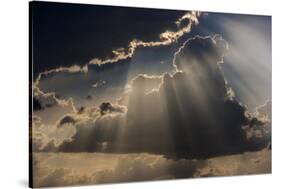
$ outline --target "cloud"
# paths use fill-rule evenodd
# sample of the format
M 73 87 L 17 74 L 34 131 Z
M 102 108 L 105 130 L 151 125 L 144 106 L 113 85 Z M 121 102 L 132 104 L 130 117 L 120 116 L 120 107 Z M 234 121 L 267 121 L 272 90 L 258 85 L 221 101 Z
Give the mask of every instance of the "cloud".
M 178 71 L 172 75 L 167 73 L 160 77 L 139 75 L 131 83 L 131 89 L 122 101 L 122 106 L 109 103 L 102 103 L 99 108 L 91 111 L 95 116 L 91 117 L 89 111 L 84 112 L 83 107 L 81 113 L 71 116 L 75 123 L 76 132 L 70 139 L 61 144 L 57 150 L 71 152 L 97 152 L 134 153 L 146 152 L 156 154 L 162 154 L 174 158 L 206 158 L 257 150 L 267 147 L 271 135 L 258 135 L 257 132 L 262 132 L 263 122 L 256 122 L 257 118 L 247 112 L 246 108 L 229 95 L 228 91 L 229 87 L 223 75 L 220 65 L 227 49 L 227 45 L 221 37 L 215 36 L 213 37 L 196 37 L 187 41 L 175 55 L 174 63 Z M 156 81 L 158 88 L 148 93 L 144 92 L 152 81 Z M 125 112 L 123 106 L 127 107 Z M 256 126 L 251 126 L 255 122 Z
M 75 119 L 68 115 L 64 116 L 59 122 L 58 127 L 60 127 L 65 124 L 73 124 L 77 121 Z
M 180 29 L 174 22 L 185 15 L 187 11 L 166 10 L 137 8 L 129 9 L 125 7 L 93 6 L 85 7 L 86 6 L 65 5 L 63 12 L 58 4 L 49 4 L 47 5 L 43 2 L 37 2 L 33 4 L 34 12 L 34 26 L 35 36 L 34 47 L 36 48 L 34 59 L 35 64 L 34 69 L 34 75 L 37 76 L 37 74 L 43 71 L 59 67 L 68 67 L 74 64 L 81 66 L 94 57 L 105 59 L 110 59 L 114 56 L 114 52 L 119 52 L 126 48 L 132 39 L 136 39 L 139 41 L 155 41 L 159 40 L 159 34 L 166 30 L 174 31 Z M 52 35 L 48 35 L 51 27 L 53 32 Z M 76 15 L 76 20 L 71 19 L 73 15 Z M 48 21 L 46 21 L 45 17 L 48 17 Z
M 35 93 L 35 94 L 32 99 L 33 101 L 33 110 L 36 111 L 42 110 L 46 108 L 49 108 L 53 106 L 58 105 L 58 103 L 56 99 L 57 98 L 50 94 L 41 94 Z
M 177 51 L 174 56 L 174 60 L 173 65 L 179 70 L 187 72 L 190 70 L 195 71 L 200 71 L 198 70 L 193 70 L 200 66 L 202 68 L 206 68 L 210 70 L 203 69 L 202 71 L 211 71 L 211 67 L 218 69 L 217 64 L 218 62 L 221 63 L 223 58 L 226 54 L 228 50 L 228 45 L 226 41 L 219 35 L 215 35 L 214 37 L 207 36 L 207 37 L 196 36 L 187 40 Z M 202 75 L 210 76 L 210 74 L 204 72 L 200 74 Z
M 249 125 L 250 117 L 246 116 L 247 108 L 237 102 L 233 96 L 229 96 L 227 83 L 224 77 L 219 64 L 227 51 L 227 44 L 222 38 L 218 36 L 212 37 L 196 37 L 187 41 L 176 54 L 174 63 L 179 71 L 172 75 L 164 74 L 159 90 L 149 94 L 143 95 L 145 86 L 144 82 L 140 82 L 132 91 L 129 95 L 127 105 L 128 109 L 126 117 L 127 122 L 125 134 L 121 138 L 132 146 L 124 145 L 123 147 L 125 152 L 147 152 L 165 154 L 172 157 L 206 158 L 214 156 L 236 153 L 264 148 L 269 140 L 264 138 L 260 140 L 249 140 L 246 136 L 246 132 L 243 127 Z M 157 137 L 157 141 L 153 140 Z
M 116 142 L 116 138 L 118 133 L 118 130 L 122 125 L 123 114 L 115 112 L 111 114 L 111 113 L 107 112 L 106 114 L 100 114 L 96 118 L 88 119 L 81 119 L 76 125 L 75 123 L 76 133 L 72 136 L 71 140 L 65 141 L 58 147 L 58 151 L 67 152 L 104 152 L 112 147 L 112 143 Z
M 65 114 L 56 121 L 56 123 L 52 123 L 48 125 L 42 123 L 37 121 L 33 121 L 32 132 L 32 141 L 34 144 L 33 152 L 37 152 L 44 151 L 42 152 L 55 151 L 79 152 L 88 151 L 86 152 L 95 151 L 103 151 L 107 144 L 106 140 L 107 141 L 114 141 L 115 137 L 114 129 L 117 129 L 121 123 L 120 120 L 121 116 L 126 113 L 126 107 L 117 104 L 113 104 L 109 102 L 103 102 L 98 108 L 94 107 L 83 107 L 79 108 L 76 112 L 72 112 Z M 39 116 L 34 116 L 35 119 Z
M 184 178 L 192 178 L 216 176 L 224 176 L 252 174 L 260 174 L 271 173 L 271 151 L 265 150 L 257 152 L 249 152 L 236 155 L 217 157 L 205 160 L 196 160 L 180 159 L 178 160 L 168 159 L 160 155 L 142 154 L 116 154 L 94 153 L 35 153 L 33 157 L 33 170 L 35 174 L 33 179 L 34 183 L 34 187 L 61 186 L 76 185 L 83 185 L 109 183 L 161 180 Z
M 39 154 L 35 154 L 33 165 L 33 171 L 38 174 L 34 174 L 34 185 L 37 187 L 58 186 L 77 185 L 110 183 L 127 182 L 153 180 L 159 180 L 181 178 L 191 178 L 197 170 L 204 167 L 206 161 L 186 160 L 182 159 L 177 161 L 167 159 L 162 156 L 145 154 L 108 154 L 90 153 L 68 154 L 43 153 Z M 59 165 L 56 165 L 58 161 L 63 162 Z M 83 163 L 81 163 L 81 159 L 83 159 Z
M 162 82 L 163 77 L 161 76 L 148 75 L 144 74 L 140 74 L 133 78 L 130 83 L 130 88 L 131 86 L 132 90 L 138 90 L 141 86 L 143 89 L 144 90 L 139 90 L 141 92 L 144 94 L 146 94 L 154 91 L 159 89 L 160 86 Z
M 59 126 L 55 125 L 44 125 L 41 120 L 35 121 L 37 120 L 33 119 L 31 133 L 31 137 L 32 151 L 35 152 L 42 152 L 57 151 L 57 150 L 60 145 L 66 141 L 69 141 L 76 132 L 74 126 L 64 127 Z M 36 117 L 38 116 L 33 116 Z
M 229 46 L 227 42 L 219 35 L 202 37 L 198 36 L 189 39 L 176 51 L 172 64 L 167 68 L 156 71 L 150 67 L 154 60 L 147 51 L 152 51 L 153 56 L 162 61 L 170 62 L 174 50 L 190 35 L 195 34 L 190 30 L 199 22 L 200 12 L 187 12 L 175 20 L 174 28 L 165 29 L 167 20 L 162 23 L 163 27 L 153 26 L 151 31 L 144 26 L 139 35 L 132 36 L 130 31 L 126 32 L 126 40 L 114 37 L 118 40 L 127 42 L 122 44 L 108 38 L 108 43 L 97 43 L 100 51 L 105 54 L 98 56 L 86 56 L 82 63 L 78 61 L 76 66 L 69 62 L 51 66 L 46 72 L 34 73 L 37 77 L 33 84 L 33 110 L 31 130 L 32 149 L 35 156 L 40 156 L 40 165 L 36 158 L 34 162 L 35 180 L 35 186 L 60 186 L 82 184 L 122 182 L 179 178 L 229 175 L 251 173 L 267 173 L 271 171 L 271 100 L 260 106 L 251 114 L 246 107 L 238 101 L 234 91 L 229 85 L 226 79 L 222 68 Z M 35 153 L 37 152 L 69 152 L 67 153 Z M 112 36 L 111 28 L 102 32 L 111 31 L 110 35 L 102 34 L 104 36 Z M 164 54 L 169 54 L 169 60 L 165 58 Z M 148 33 L 157 34 L 147 37 Z M 142 35 L 143 30 L 147 30 L 146 34 Z M 88 50 L 76 45 L 84 51 Z M 133 64 L 139 62 L 139 67 Z M 128 30 L 134 27 L 124 28 Z
M 262 105 L 257 107 L 255 113 L 253 113 L 253 118 L 250 122 L 250 126 L 246 133 L 247 133 L 247 137 L 252 141 L 255 141 L 256 145 L 265 144 L 267 144 L 266 148 L 271 149 L 271 141 L 272 129 L 271 131 L 272 123 L 272 105 L 271 101 L 266 101 L 266 103 Z
M 120 158 L 115 168 L 112 170 L 101 171 L 96 173 L 93 175 L 95 179 L 96 183 L 106 183 L 129 182 L 137 181 L 160 180 L 181 178 L 192 178 L 197 170 L 205 165 L 205 161 L 187 160 L 183 159 L 175 161 L 174 160 L 170 160 L 160 156 L 153 156 L 145 154 L 138 155 L 127 155 Z
M 260 118 L 261 119 L 266 120 L 271 122 L 272 118 L 272 102 L 271 100 L 267 100 L 265 104 L 260 106 L 256 108 L 256 116 Z
M 63 75 L 67 73 L 74 75 L 82 74 L 81 82 L 84 81 L 84 86 L 86 87 L 82 87 L 80 82 L 76 88 L 80 88 L 81 93 L 86 97 L 91 95 L 86 93 L 91 92 L 90 88 L 94 87 L 96 89 L 98 87 L 106 88 L 102 87 L 106 82 L 111 83 L 107 81 L 99 83 L 99 78 L 92 78 L 95 83 L 90 86 L 86 85 L 85 84 L 90 78 L 88 75 L 95 75 L 97 74 L 92 74 L 93 70 L 91 71 L 89 67 L 93 67 L 90 65 L 103 65 L 115 63 L 121 64 L 124 62 L 128 63 L 133 56 L 137 48 L 153 47 L 166 46 L 171 44 L 175 42 L 185 34 L 190 32 L 194 25 L 198 24 L 198 19 L 200 16 L 199 12 L 191 11 L 193 12 L 188 12 L 178 19 L 177 23 L 182 23 L 183 21 L 187 21 L 179 27 L 174 31 L 167 31 L 160 33 L 158 39 L 153 41 L 148 41 L 136 39 L 131 40 L 128 44 L 128 48 L 118 48 L 112 51 L 113 56 L 102 59 L 98 58 L 94 58 L 87 63 L 83 66 L 77 65 L 73 65 L 69 67 L 63 66 L 45 71 L 39 73 L 36 79 L 33 84 L 33 89 L 40 91 L 45 94 L 58 94 L 62 93 L 62 97 L 61 100 L 68 101 L 70 93 L 71 95 L 77 97 L 78 95 L 73 95 L 74 91 L 72 90 L 76 83 L 70 83 L 71 87 L 66 87 L 65 86 L 63 90 L 59 85 L 59 88 L 53 87 L 57 85 L 52 82 L 51 89 L 48 88 L 48 81 L 46 89 L 41 84 L 41 80 L 44 80 L 44 78 L 50 78 L 58 76 L 58 80 L 62 79 L 60 72 Z M 87 102 L 78 102 L 83 100 L 77 98 L 78 103 L 82 104 Z M 114 92 L 118 94 L 119 90 L 122 92 L 122 88 Z M 70 89 L 70 91 L 62 91 L 66 89 Z M 123 76 L 127 76 L 127 73 L 124 73 Z M 94 68 L 94 72 L 98 69 Z M 90 70 L 91 74 L 87 74 Z M 110 86 L 106 87 L 110 89 Z M 126 71 L 126 69 L 122 71 Z M 57 83 L 60 84 L 60 82 Z
M 53 69 L 48 70 L 40 73 L 36 79 L 33 85 L 34 87 L 38 87 L 40 81 L 42 77 L 47 76 L 47 75 L 61 72 L 66 72 L 73 73 L 82 72 L 87 73 L 88 71 L 88 66 L 86 65 L 82 67 L 81 67 L 77 65 L 72 65 L 74 66 L 66 67 L 61 67 Z
M 247 152 L 242 154 L 234 155 L 219 157 L 211 158 L 206 161 L 204 166 L 198 169 L 194 175 L 194 177 L 203 177 L 220 176 L 243 175 L 258 174 L 262 174 L 271 173 L 272 170 L 271 165 L 272 167 L 271 157 L 272 159 L 271 151 L 267 149 L 255 152 Z
M 89 63 L 92 64 L 97 64 L 99 65 L 111 63 L 115 63 L 121 60 L 131 58 L 138 47 L 153 47 L 169 45 L 174 42 L 176 41 L 185 34 L 191 31 L 191 27 L 192 28 L 194 24 L 198 24 L 199 23 L 198 18 L 200 14 L 201 13 L 194 11 L 184 14 L 181 18 L 180 17 L 176 23 L 179 24 L 184 20 L 188 20 L 189 21 L 187 25 L 183 27 L 176 31 L 166 31 L 160 34 L 160 40 L 156 41 L 146 41 L 132 40 L 129 44 L 128 49 L 126 52 L 124 48 L 123 48 L 113 51 L 113 53 L 115 57 L 111 59 L 102 60 L 97 58 L 92 59 Z
M 55 151 L 58 146 L 63 142 L 71 139 L 76 131 L 73 125 L 71 125 L 71 118 L 67 114 L 76 114 L 72 107 L 69 103 L 67 106 L 61 106 L 57 104 L 47 108 L 41 111 L 37 111 L 33 113 L 32 118 L 30 121 L 30 141 L 32 145 L 32 151 L 36 152 L 37 151 Z M 61 127 L 67 125 L 71 126 L 65 127 Z
M 104 102 L 102 103 L 101 103 L 99 107 L 101 115 L 104 115 L 108 113 L 113 113 L 115 112 L 120 113 L 124 113 L 126 110 L 127 109 L 123 106 L 118 105 L 116 104 L 112 104 L 109 102 Z
M 271 46 L 272 42 L 271 29 L 271 16 L 253 16 L 229 14 L 225 14 L 220 16 L 210 13 L 206 21 L 210 24 L 205 26 L 205 30 L 209 26 L 213 32 L 217 32 L 223 35 L 224 39 L 226 39 L 229 45 L 229 51 L 224 60 L 225 64 L 221 65 L 229 82 L 229 83 L 236 92 L 236 98 L 241 102 L 246 105 L 249 111 L 254 112 L 257 105 L 264 103 L 267 99 L 271 100 L 272 82 L 272 50 Z M 251 44 L 252 48 L 248 48 L 248 44 Z M 204 25 L 201 21 L 200 26 Z
M 128 70 L 130 65 L 128 62 L 119 62 L 118 64 L 104 65 L 103 66 L 93 65 L 88 66 L 88 72 L 82 72 L 80 71 L 71 73 L 66 71 L 62 71 L 54 73 L 44 74 L 41 75 L 40 79 L 37 85 L 35 82 L 34 91 L 39 91 L 43 94 L 53 94 L 52 97 L 53 98 L 57 97 L 58 100 L 65 102 L 71 98 L 76 107 L 85 106 L 90 106 L 94 105 L 97 106 L 102 102 L 107 100 L 111 101 L 117 98 L 122 94 L 127 81 Z
M 43 92 L 42 89 L 41 91 L 37 85 L 35 85 L 32 87 L 33 93 L 33 99 L 32 97 L 33 103 L 33 109 L 34 111 L 41 110 L 45 108 L 49 108 L 57 105 L 62 107 L 71 106 L 74 111 L 76 109 L 74 105 L 73 100 L 72 98 L 68 98 L 67 100 L 61 98 L 53 92 Z

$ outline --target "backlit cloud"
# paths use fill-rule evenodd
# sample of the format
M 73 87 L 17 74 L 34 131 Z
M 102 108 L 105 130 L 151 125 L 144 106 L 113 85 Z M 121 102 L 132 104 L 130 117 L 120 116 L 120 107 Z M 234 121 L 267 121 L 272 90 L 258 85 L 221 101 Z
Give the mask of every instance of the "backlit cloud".
M 93 109 L 94 117 L 89 116 L 89 113 L 84 114 L 82 110 L 78 115 L 74 114 L 71 118 L 67 117 L 75 126 L 76 132 L 71 139 L 64 142 L 58 149 L 59 151 L 77 152 L 99 152 L 132 153 L 145 152 L 159 154 L 164 154 L 168 157 L 173 157 L 178 158 L 182 157 L 203 158 L 249 151 L 258 150 L 266 147 L 269 142 L 269 138 L 264 136 L 259 137 L 255 137 L 247 135 L 250 131 L 252 117 L 247 114 L 247 108 L 237 102 L 233 96 L 229 96 L 227 84 L 224 77 L 219 64 L 224 56 L 228 46 L 224 44 L 222 38 L 214 37 L 196 37 L 188 41 L 176 54 L 174 64 L 178 66 L 178 71 L 172 75 L 167 73 L 160 77 L 140 75 L 134 79 L 131 85 L 131 89 L 126 95 L 127 100 L 123 100 L 122 106 L 109 103 L 102 103 L 98 109 Z M 156 81 L 152 86 L 158 86 L 158 89 L 146 94 L 147 85 L 150 85 L 152 81 Z M 256 129 L 259 130 L 262 125 L 257 125 Z M 158 137 L 157 141 L 154 140 Z

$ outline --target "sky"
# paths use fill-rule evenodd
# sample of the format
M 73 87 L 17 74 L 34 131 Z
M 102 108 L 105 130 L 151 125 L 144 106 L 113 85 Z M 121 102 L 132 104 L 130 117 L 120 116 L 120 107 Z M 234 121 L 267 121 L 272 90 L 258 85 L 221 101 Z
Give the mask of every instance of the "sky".
M 44 173 L 35 175 L 32 183 L 36 186 L 45 186 L 87 184 L 163 179 L 267 173 L 271 173 L 271 80 L 272 76 L 271 57 L 271 16 L 266 16 L 171 10 L 150 9 L 58 3 L 34 2 L 30 4 L 32 31 L 32 93 L 33 109 L 31 117 L 30 131 L 33 172 Z M 118 162 L 124 157 L 130 159 L 135 170 L 133 176 L 127 173 L 128 164 L 120 166 Z M 78 160 L 86 157 L 89 165 L 97 160 L 101 162 L 99 166 L 95 166 L 90 170 L 82 169 L 83 163 Z M 73 172 L 79 168 L 85 171 L 80 180 L 73 180 Z M 53 163 L 57 164 L 61 161 L 66 161 L 65 166 L 57 169 L 51 168 Z M 103 159 L 108 159 L 107 163 L 116 165 L 116 170 L 108 170 Z M 229 161 L 235 161 L 239 169 L 224 165 Z M 61 175 L 72 180 L 53 180 L 60 177 L 55 175 Z M 151 174 L 144 176 L 144 170 L 151 170 Z M 111 171 L 107 179 L 103 174 L 107 171 Z M 242 163 L 243 159 L 248 160 L 248 164 Z M 124 178 L 119 175 L 125 174 Z

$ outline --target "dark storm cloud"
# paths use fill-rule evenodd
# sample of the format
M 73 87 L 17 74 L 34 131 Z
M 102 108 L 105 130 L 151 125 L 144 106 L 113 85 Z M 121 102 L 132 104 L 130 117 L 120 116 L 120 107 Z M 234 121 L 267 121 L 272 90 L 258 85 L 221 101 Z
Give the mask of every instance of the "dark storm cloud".
M 135 79 L 131 86 L 132 90 L 128 93 L 127 100 L 123 101 L 127 108 L 127 113 L 119 112 L 113 115 L 112 111 L 108 111 L 109 114 L 98 117 L 90 122 L 80 123 L 80 126 L 76 126 L 77 131 L 70 141 L 64 142 L 60 147 L 60 151 L 76 152 L 79 151 L 96 151 L 122 153 L 144 152 L 160 154 L 164 154 L 168 157 L 179 158 L 207 158 L 215 156 L 238 153 L 257 150 L 264 148 L 268 143 L 269 137 L 262 137 L 255 135 L 248 136 L 247 132 L 252 133 L 249 126 L 252 119 L 251 115 L 247 115 L 247 109 L 236 101 L 228 92 L 229 88 L 226 82 L 219 64 L 224 56 L 227 49 L 227 44 L 222 38 L 218 36 L 212 37 L 196 37 L 191 39 L 184 44 L 175 55 L 174 63 L 178 70 L 175 74 L 171 75 L 167 73 L 163 75 L 162 82 L 158 89 L 149 93 L 144 93 L 147 86 L 146 78 L 140 76 L 141 79 Z M 111 104 L 104 104 L 101 109 L 111 109 Z M 257 126 L 256 130 L 261 130 Z

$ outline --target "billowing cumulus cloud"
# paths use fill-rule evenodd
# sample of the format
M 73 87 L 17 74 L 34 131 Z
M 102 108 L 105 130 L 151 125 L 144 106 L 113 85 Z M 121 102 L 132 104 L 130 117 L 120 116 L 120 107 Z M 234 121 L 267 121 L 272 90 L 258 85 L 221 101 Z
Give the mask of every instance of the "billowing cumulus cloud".
M 84 113 L 83 107 L 80 114 L 74 114 L 70 120 L 76 128 L 76 132 L 71 138 L 60 145 L 57 149 L 61 151 L 74 152 L 101 152 L 132 153 L 145 152 L 157 154 L 163 154 L 168 157 L 179 158 L 183 157 L 194 158 L 207 158 L 215 156 L 238 153 L 262 149 L 269 145 L 270 135 L 252 135 L 253 122 L 258 133 L 263 126 L 264 122 L 250 114 L 245 107 L 235 100 L 234 96 L 229 96 L 229 88 L 221 70 L 220 65 L 227 50 L 227 43 L 219 36 L 213 37 L 196 37 L 187 41 L 175 55 L 174 63 L 178 71 L 173 74 L 167 73 L 160 77 L 147 76 L 141 75 L 135 78 L 130 85 L 130 90 L 121 101 L 122 105 L 115 106 L 110 103 L 103 103 L 93 112 L 100 112 L 94 117 L 90 117 L 88 112 Z M 147 89 L 151 89 L 157 86 L 157 88 L 147 93 Z M 123 106 L 127 107 L 125 112 Z M 256 119 L 260 122 L 252 121 Z

